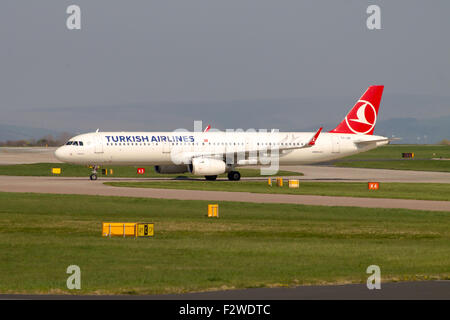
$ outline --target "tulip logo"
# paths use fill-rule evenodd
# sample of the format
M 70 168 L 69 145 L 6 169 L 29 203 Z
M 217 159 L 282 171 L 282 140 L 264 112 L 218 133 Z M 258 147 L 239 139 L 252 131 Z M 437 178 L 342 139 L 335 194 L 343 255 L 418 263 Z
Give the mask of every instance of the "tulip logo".
M 346 116 L 345 120 L 348 127 L 353 133 L 358 134 L 366 134 L 370 132 L 374 127 L 376 123 L 377 116 L 376 111 L 373 105 L 368 101 L 363 100 L 359 100 L 351 112 Z

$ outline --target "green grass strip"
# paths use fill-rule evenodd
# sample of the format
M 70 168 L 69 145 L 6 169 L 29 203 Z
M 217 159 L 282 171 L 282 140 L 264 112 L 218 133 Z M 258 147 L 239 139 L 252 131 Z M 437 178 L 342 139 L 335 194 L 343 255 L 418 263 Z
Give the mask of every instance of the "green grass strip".
M 34 164 L 0 165 L 0 175 L 19 176 L 52 176 L 75 177 L 88 177 L 91 173 L 92 169 L 85 166 L 61 163 L 37 163 Z M 137 167 L 129 166 L 105 166 L 108 170 L 113 169 L 113 174 L 111 175 L 108 173 L 107 177 L 152 178 L 157 178 L 168 177 L 174 178 L 179 176 L 190 177 L 199 177 L 187 173 L 183 174 L 160 174 L 155 171 L 153 166 L 139 166 L 146 169 L 144 175 L 137 175 Z M 243 177 L 260 177 L 260 169 L 241 168 L 239 171 Z M 280 171 L 276 174 L 279 176 L 301 176 L 302 173 L 287 171 Z M 52 174 L 52 168 L 61 168 L 61 175 L 56 175 Z M 102 176 L 101 167 L 98 171 L 98 176 Z M 219 176 L 222 177 L 227 177 L 227 173 Z
M 0 293 L 128 294 L 153 294 L 256 287 L 291 286 L 306 284 L 365 283 L 367 279 L 366 268 L 373 264 L 380 266 L 382 281 L 393 281 L 435 279 L 450 279 L 450 228 L 450 215 L 446 212 L 434 212 L 393 209 L 373 209 L 350 207 L 328 207 L 282 204 L 219 202 L 220 218 L 207 218 L 207 202 L 115 197 L 13 193 L 0 193 L 0 250 L 1 254 L 0 273 Z M 118 238 L 102 238 L 101 233 L 101 221 L 132 222 L 155 222 L 155 237 L 150 239 Z M 74 264 L 81 268 L 81 290 L 67 290 L 67 267 Z
M 288 188 L 288 180 L 284 180 L 284 187 L 277 187 L 275 181 L 272 187 L 268 185 L 267 181 L 169 181 L 129 182 L 106 182 L 105 184 L 118 187 L 152 188 L 202 190 L 215 191 L 248 192 L 274 194 L 313 195 L 332 196 L 365 197 L 384 198 L 410 199 L 431 200 L 439 200 L 450 201 L 450 184 L 426 183 L 380 183 L 380 190 L 368 190 L 368 183 L 358 182 L 308 182 L 300 181 L 299 188 Z

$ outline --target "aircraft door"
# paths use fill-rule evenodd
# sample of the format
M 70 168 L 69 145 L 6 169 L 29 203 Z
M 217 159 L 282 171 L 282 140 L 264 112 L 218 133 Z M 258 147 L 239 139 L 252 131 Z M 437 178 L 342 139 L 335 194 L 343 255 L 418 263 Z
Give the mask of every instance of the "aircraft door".
M 166 154 L 170 153 L 171 151 L 171 147 L 170 142 L 165 142 L 161 143 L 163 144 L 163 153 Z
M 103 153 L 103 143 L 100 134 L 96 134 L 95 137 L 95 153 Z
M 331 137 L 332 137 L 331 141 L 332 145 L 332 153 L 340 153 L 340 137 L 336 135 L 333 134 Z

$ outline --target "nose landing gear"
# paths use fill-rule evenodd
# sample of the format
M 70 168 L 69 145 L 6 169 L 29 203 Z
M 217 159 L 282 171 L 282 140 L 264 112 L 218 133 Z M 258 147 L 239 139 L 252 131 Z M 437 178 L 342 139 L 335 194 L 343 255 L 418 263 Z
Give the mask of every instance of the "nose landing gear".
M 92 172 L 90 176 L 90 180 L 97 180 L 97 170 L 98 166 L 94 165 L 93 167 L 92 165 Z

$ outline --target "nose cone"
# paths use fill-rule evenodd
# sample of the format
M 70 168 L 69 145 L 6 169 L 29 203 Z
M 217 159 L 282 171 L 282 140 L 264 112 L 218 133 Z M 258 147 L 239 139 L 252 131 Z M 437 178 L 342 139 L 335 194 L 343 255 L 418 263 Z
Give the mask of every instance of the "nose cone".
M 63 147 L 61 147 L 57 149 L 54 153 L 55 157 L 59 160 L 64 162 L 67 158 L 67 157 L 66 153 L 64 149 L 66 149 Z

